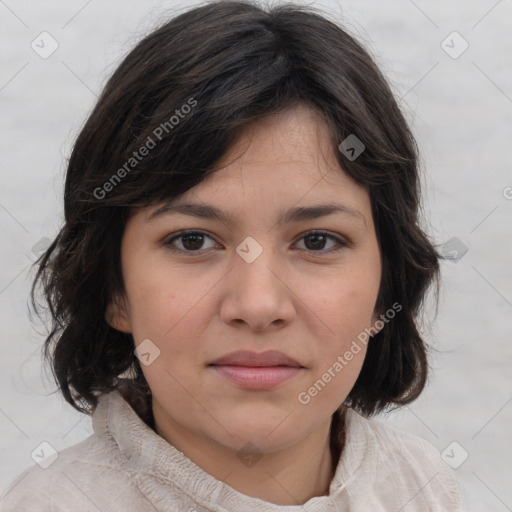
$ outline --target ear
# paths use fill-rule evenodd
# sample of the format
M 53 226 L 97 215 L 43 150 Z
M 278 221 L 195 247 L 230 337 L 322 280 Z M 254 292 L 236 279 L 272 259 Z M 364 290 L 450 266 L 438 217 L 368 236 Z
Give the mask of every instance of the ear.
M 383 315 L 378 313 L 374 311 L 372 315 L 372 322 L 371 329 L 375 331 L 376 331 L 374 335 L 380 332 L 386 324 L 381 318 Z
M 105 320 L 113 328 L 125 333 L 130 333 L 132 332 L 130 319 L 126 302 L 123 298 L 115 297 L 108 303 L 105 314 Z

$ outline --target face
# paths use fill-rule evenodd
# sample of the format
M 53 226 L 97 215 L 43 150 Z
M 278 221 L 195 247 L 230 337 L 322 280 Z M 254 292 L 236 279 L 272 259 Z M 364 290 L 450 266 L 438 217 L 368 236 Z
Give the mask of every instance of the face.
M 315 112 L 300 106 L 249 125 L 222 161 L 222 168 L 169 204 L 137 209 L 126 224 L 121 250 L 125 295 L 117 306 L 112 303 L 106 315 L 111 326 L 132 334 L 141 354 L 142 369 L 152 391 L 155 421 L 186 433 L 189 439 L 203 438 L 236 451 L 249 442 L 268 453 L 294 445 L 325 424 L 347 396 L 359 375 L 367 347 L 359 342 L 359 351 L 349 349 L 360 333 L 372 326 L 381 275 L 381 262 L 368 193 L 341 169 L 328 143 L 328 129 Z M 260 354 L 277 350 L 294 362 L 273 357 L 234 359 L 212 366 L 220 358 L 239 350 Z M 206 205 L 222 211 L 224 217 L 203 216 Z M 317 208 L 335 204 L 341 208 L 328 213 Z M 184 203 L 198 205 L 204 209 L 185 208 Z

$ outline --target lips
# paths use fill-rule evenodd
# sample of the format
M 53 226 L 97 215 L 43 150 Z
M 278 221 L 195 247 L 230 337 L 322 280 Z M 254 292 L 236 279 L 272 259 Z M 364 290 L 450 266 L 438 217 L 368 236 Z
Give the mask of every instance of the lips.
M 283 367 L 304 368 L 299 362 L 279 351 L 274 350 L 258 353 L 245 350 L 235 351 L 213 361 L 209 366 L 221 366 L 266 367 L 285 366 Z
M 214 373 L 232 385 L 242 389 L 253 391 L 268 391 L 292 379 L 305 371 L 304 367 L 294 359 L 281 352 L 274 350 L 259 353 L 243 350 L 230 353 L 214 361 L 209 366 Z

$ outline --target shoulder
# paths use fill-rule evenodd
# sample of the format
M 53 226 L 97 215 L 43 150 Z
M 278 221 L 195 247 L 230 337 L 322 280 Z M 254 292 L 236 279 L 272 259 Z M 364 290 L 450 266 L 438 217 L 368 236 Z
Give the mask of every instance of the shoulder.
M 0 512 L 18 512 L 22 510 L 36 510 L 40 512 L 56 512 L 78 510 L 85 512 L 103 510 L 119 510 L 119 503 L 136 502 L 141 497 L 136 495 L 131 480 L 130 470 L 116 450 L 115 445 L 94 434 L 85 440 L 58 453 L 55 460 L 33 466 L 20 475 L 0 496 Z
M 365 426 L 365 430 L 371 442 L 379 444 L 379 449 L 384 451 L 388 456 L 397 454 L 401 459 L 408 460 L 415 466 L 419 456 L 423 464 L 428 463 L 440 470 L 451 470 L 442 459 L 439 451 L 431 443 L 416 435 L 399 429 L 380 419 L 367 418 L 355 412 L 359 423 Z
M 380 420 L 367 418 L 350 409 L 351 440 L 364 446 L 364 457 L 361 466 L 365 475 L 371 478 L 372 484 L 365 489 L 375 495 L 382 495 L 384 501 L 387 497 L 406 511 L 427 510 L 461 512 L 460 492 L 453 471 L 442 458 L 438 449 L 421 437 L 398 429 Z

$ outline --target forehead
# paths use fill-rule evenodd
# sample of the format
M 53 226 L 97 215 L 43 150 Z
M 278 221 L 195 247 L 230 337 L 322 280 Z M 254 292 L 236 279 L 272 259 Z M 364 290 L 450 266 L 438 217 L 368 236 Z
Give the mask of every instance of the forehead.
M 268 216 L 271 221 L 279 224 L 316 218 L 336 210 L 341 211 L 367 226 L 371 221 L 371 209 L 369 196 L 365 188 L 355 182 L 340 166 L 327 124 L 316 111 L 301 105 L 257 120 L 244 127 L 231 147 L 216 164 L 213 172 L 195 186 L 179 196 L 149 209 L 145 214 L 148 221 L 166 214 L 178 213 L 219 220 L 227 224 L 235 224 L 235 219 L 255 217 L 261 219 Z
M 228 151 L 215 165 L 215 171 L 193 189 L 197 193 L 213 194 L 225 192 L 227 188 L 242 187 L 256 189 L 261 193 L 268 193 L 272 190 L 284 190 L 288 193 L 303 196 L 314 188 L 335 199 L 343 189 L 348 194 L 359 187 L 355 182 L 340 166 L 332 141 L 332 136 L 326 123 L 317 111 L 304 105 L 298 105 L 283 111 L 257 120 L 244 127 Z

